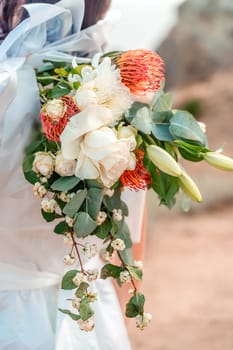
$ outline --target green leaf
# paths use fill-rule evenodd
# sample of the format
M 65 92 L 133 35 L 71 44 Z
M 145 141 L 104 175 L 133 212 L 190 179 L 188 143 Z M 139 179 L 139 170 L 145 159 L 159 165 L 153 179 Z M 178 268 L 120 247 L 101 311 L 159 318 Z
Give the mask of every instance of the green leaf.
M 55 226 L 54 231 L 55 233 L 59 234 L 63 234 L 67 232 L 69 232 L 69 228 L 68 224 L 64 221 L 61 222 Z
M 85 237 L 92 233 L 96 228 L 97 226 L 96 222 L 90 217 L 88 213 L 84 212 L 79 212 L 77 215 L 74 225 L 74 230 L 76 233 L 78 238 L 79 237 Z
M 180 140 L 175 140 L 174 143 L 178 148 L 180 153 L 182 156 L 184 158 L 191 161 L 196 162 L 203 160 L 203 151 L 204 153 L 209 151 L 208 148 L 202 146 L 198 144 L 195 144 L 190 142 L 188 143 L 184 141 Z
M 150 112 L 148 107 L 143 107 L 137 111 L 136 116 L 132 119 L 131 124 L 133 126 L 137 129 L 145 134 L 150 134 L 151 132 L 152 121 L 150 116 Z
M 53 89 L 49 90 L 48 95 L 47 93 L 47 98 L 51 99 L 56 98 L 63 96 L 67 94 L 69 94 L 70 90 L 70 89 L 59 86 L 54 87 Z
M 138 309 L 136 305 L 135 307 L 135 305 L 131 303 L 127 303 L 126 305 L 126 309 L 125 314 L 128 318 L 132 318 L 136 317 L 139 313 L 138 314 Z
M 127 248 L 122 251 L 119 251 L 119 253 L 125 264 L 127 264 L 132 265 L 133 263 L 133 259 L 132 248 Z
M 101 271 L 101 278 L 104 279 L 109 278 L 107 277 L 112 277 L 116 279 L 119 277 L 121 272 L 125 270 L 123 269 L 125 268 L 111 264 L 107 264 L 105 265 L 104 265 Z
M 116 238 L 119 238 L 123 240 L 125 244 L 126 249 L 127 248 L 131 248 L 132 246 L 132 241 L 130 236 L 130 232 L 128 227 L 126 223 L 124 222 L 121 229 L 118 232 L 116 236 Z
M 87 197 L 87 206 L 89 215 L 95 220 L 100 210 L 103 198 L 103 189 L 101 189 L 93 187 L 88 190 Z
M 39 152 L 37 151 L 42 151 L 44 150 L 43 141 L 44 143 L 44 138 L 39 139 L 41 140 L 34 141 L 30 143 L 31 144 L 27 146 L 26 150 L 25 150 L 27 154 L 32 153 Z
M 127 317 L 134 317 L 138 315 L 138 314 L 143 315 L 144 311 L 144 307 L 145 299 L 144 295 L 138 292 L 136 292 L 134 296 L 131 298 L 126 306 L 126 313 L 125 313 Z
M 149 108 L 149 106 L 147 104 L 139 102 L 134 102 L 131 107 L 126 113 L 126 119 L 130 122 L 134 119 L 138 111 L 139 110 L 144 107 Z
M 71 312 L 70 310 L 64 309 L 59 308 L 58 310 L 63 313 L 68 315 L 69 316 L 75 321 L 79 320 L 81 317 L 78 315 Z
M 48 222 L 50 222 L 58 218 L 60 218 L 60 215 L 54 212 L 55 213 L 49 213 L 45 212 L 42 208 L 41 211 L 41 213 L 44 219 Z
M 87 190 L 85 189 L 83 190 L 79 190 L 76 194 L 66 205 L 63 209 L 64 214 L 68 215 L 70 217 L 74 217 L 74 216 L 78 211 L 83 203 L 87 195 Z
M 151 130 L 152 133 L 158 140 L 163 141 L 173 141 L 174 139 L 174 138 L 171 134 L 169 129 L 170 125 L 171 124 L 153 124 Z
M 113 211 L 113 209 L 121 209 L 121 192 L 119 188 L 116 188 L 112 197 L 106 196 L 104 196 L 103 201 L 104 204 L 109 211 Z
M 154 112 L 158 112 L 167 111 L 171 109 L 172 105 L 172 94 L 170 93 L 165 93 L 167 94 L 162 93 L 156 101 L 154 99 L 152 109 Z
M 175 139 L 181 139 L 195 141 L 205 146 L 207 145 L 207 140 L 206 136 L 203 132 L 195 119 L 189 112 L 177 110 L 174 114 L 170 121 L 171 126 L 170 124 L 169 130 Z
M 93 187 L 95 188 L 104 189 L 103 185 L 101 185 L 103 184 L 95 180 L 86 180 L 86 184 L 88 188 L 93 188 Z
M 105 239 L 109 234 L 111 230 L 112 224 L 111 226 L 111 221 L 108 219 L 106 219 L 101 225 L 97 226 L 97 227 L 93 233 L 94 236 L 95 234 L 98 238 L 102 239 Z
M 85 282 L 82 282 L 79 286 L 75 293 L 75 296 L 78 298 L 82 298 L 87 291 L 87 290 L 89 286 L 89 284 Z
M 35 172 L 31 171 L 29 172 L 25 172 L 24 175 L 25 179 L 30 183 L 34 185 L 35 183 L 39 181 L 39 177 L 38 176 Z
M 77 286 L 73 283 L 73 279 L 76 275 L 78 271 L 79 270 L 71 270 L 69 271 L 64 275 L 62 279 L 61 288 L 65 290 L 71 290 L 77 288 Z
M 23 171 L 24 173 L 31 172 L 32 172 L 32 169 L 35 156 L 32 154 L 28 154 L 30 155 L 26 155 L 23 162 Z
M 74 188 L 80 181 L 80 180 L 78 177 L 74 176 L 68 176 L 66 177 L 61 177 L 54 182 L 51 186 L 51 189 L 55 191 L 59 191 L 66 192 Z
M 85 321 L 89 319 L 94 313 L 94 312 L 90 306 L 89 302 L 85 299 L 81 301 L 80 306 L 79 312 L 80 314 L 81 319 Z
M 129 210 L 127 204 L 123 201 L 121 201 L 121 207 L 122 213 L 124 216 L 128 216 L 129 214 Z
M 161 201 L 160 204 L 166 205 L 169 209 L 170 208 L 175 204 L 175 194 L 178 192 L 179 188 L 179 182 L 177 177 L 174 177 L 164 173 L 161 171 L 159 171 L 153 163 L 147 159 L 146 160 L 146 167 L 150 169 L 149 170 L 151 174 L 152 180 L 152 188 L 158 195 Z
M 133 278 L 137 280 L 142 280 L 143 273 L 141 269 L 130 266 L 127 266 L 127 269 Z
M 154 123 L 169 123 L 170 120 L 173 115 L 173 112 L 171 111 L 166 111 L 156 112 L 152 111 L 150 115 L 151 115 L 151 118 Z

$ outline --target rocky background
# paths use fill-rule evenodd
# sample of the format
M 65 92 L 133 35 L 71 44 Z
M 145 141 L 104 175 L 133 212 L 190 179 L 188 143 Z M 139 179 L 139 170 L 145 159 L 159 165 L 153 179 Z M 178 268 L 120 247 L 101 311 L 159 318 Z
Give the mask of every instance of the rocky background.
M 222 172 L 202 163 L 192 164 L 185 162 L 184 166 L 195 180 L 203 195 L 203 204 L 190 204 L 185 197 L 179 197 L 175 208 L 171 211 L 161 207 L 156 207 L 157 199 L 153 193 L 148 193 L 148 218 L 146 243 L 144 281 L 141 288 L 147 297 L 146 310 L 154 315 L 151 326 L 143 333 L 135 329 L 134 321 L 127 322 L 133 350 L 233 350 L 233 344 L 233 185 L 233 174 Z M 189 109 L 200 121 L 207 123 L 207 133 L 211 148 L 215 150 L 223 146 L 225 155 L 233 156 L 233 0 L 189 0 L 180 6 L 178 23 L 157 51 L 166 60 L 168 89 L 174 92 L 175 107 Z M 186 211 L 189 207 L 189 212 L 182 211 L 182 206 Z

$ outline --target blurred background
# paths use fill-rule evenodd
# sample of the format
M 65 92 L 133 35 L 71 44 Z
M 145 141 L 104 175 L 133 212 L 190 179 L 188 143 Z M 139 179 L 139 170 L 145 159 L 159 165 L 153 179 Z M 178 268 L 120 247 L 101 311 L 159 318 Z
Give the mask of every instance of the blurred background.
M 232 173 L 222 172 L 202 163 L 189 164 L 184 162 L 185 167 L 198 185 L 203 195 L 203 204 L 191 204 L 187 198 L 180 196 L 175 207 L 171 210 L 160 207 L 156 197 L 153 193 L 148 192 L 148 210 L 144 278 L 142 289 L 146 296 L 146 311 L 154 314 L 151 326 L 142 333 L 135 329 L 134 322 L 129 322 L 128 327 L 133 349 L 162 350 L 233 350 L 233 178 Z M 188 109 L 201 121 L 207 124 L 207 133 L 211 149 L 215 150 L 224 146 L 225 155 L 233 156 L 233 0 L 113 0 L 112 8 L 121 11 L 121 16 L 110 36 L 111 45 L 109 49 L 149 48 L 159 53 L 166 62 L 166 88 L 174 93 L 174 107 Z

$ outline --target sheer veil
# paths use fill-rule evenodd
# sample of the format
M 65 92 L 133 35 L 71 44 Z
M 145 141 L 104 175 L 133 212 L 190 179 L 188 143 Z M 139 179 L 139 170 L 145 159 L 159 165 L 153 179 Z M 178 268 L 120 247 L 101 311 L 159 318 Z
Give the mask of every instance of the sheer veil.
M 85 30 L 81 30 L 81 26 L 84 13 L 84 0 L 62 0 L 54 5 L 38 3 L 23 6 L 28 12 L 29 16 L 12 31 L 0 45 L 0 102 L 1 106 L 0 115 L 0 166 L 1 170 L 0 191 L 10 194 L 20 191 L 24 183 L 22 176 L 16 176 L 15 171 L 20 172 L 19 167 L 22 161 L 23 154 L 23 150 L 28 140 L 33 120 L 39 113 L 40 107 L 38 90 L 35 77 L 34 68 L 41 64 L 43 59 L 57 60 L 72 60 L 71 52 L 78 52 L 83 56 L 91 55 L 97 52 L 101 52 L 102 48 L 105 44 L 105 38 L 106 28 L 110 24 L 103 20 Z M 81 61 L 86 60 L 81 57 Z

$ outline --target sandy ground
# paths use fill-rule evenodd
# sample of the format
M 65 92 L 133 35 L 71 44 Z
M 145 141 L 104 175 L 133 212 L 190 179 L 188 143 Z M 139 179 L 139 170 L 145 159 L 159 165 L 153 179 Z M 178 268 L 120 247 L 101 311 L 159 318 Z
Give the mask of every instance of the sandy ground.
M 148 209 L 147 242 L 145 251 L 143 291 L 146 296 L 146 311 L 153 313 L 153 320 L 149 328 L 142 332 L 135 328 L 134 319 L 129 322 L 128 327 L 133 350 L 233 350 L 233 177 L 232 173 L 225 173 L 209 167 L 202 162 L 195 164 L 183 164 L 197 183 L 203 195 L 203 204 L 191 205 L 190 213 L 182 214 L 180 208 L 183 202 L 181 197 L 178 201 L 178 205 L 171 211 L 164 208 L 158 207 L 154 196 L 149 193 L 148 200 Z M 212 150 L 225 145 L 224 153 L 233 156 L 233 128 L 232 119 L 233 97 L 233 72 L 228 73 L 214 76 L 209 82 L 197 84 L 178 92 L 176 96 L 179 105 L 185 100 L 199 99 L 203 105 L 203 111 L 199 119 L 207 123 L 207 132 Z
M 147 299 L 146 309 L 153 314 L 153 321 L 150 327 L 143 332 L 136 330 L 133 321 L 128 325 L 133 350 L 141 349 L 158 350 L 233 350 L 233 344 L 233 215 L 233 205 L 190 215 L 158 215 L 154 220 L 150 218 L 148 229 L 145 264 L 144 281 L 142 287 Z

